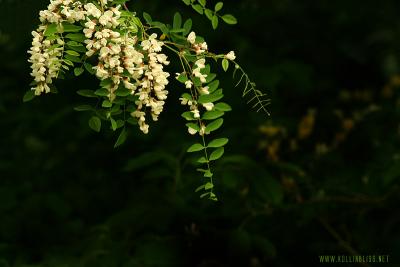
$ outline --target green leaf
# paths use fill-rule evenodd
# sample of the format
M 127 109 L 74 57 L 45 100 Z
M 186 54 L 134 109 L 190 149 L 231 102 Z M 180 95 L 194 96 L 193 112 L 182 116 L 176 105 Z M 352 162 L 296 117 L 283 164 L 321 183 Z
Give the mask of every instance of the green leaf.
M 63 22 L 62 24 L 63 28 L 63 31 L 66 32 L 78 32 L 82 30 L 83 28 L 83 27 L 67 23 Z
M 203 145 L 202 145 L 198 143 L 196 144 L 195 144 L 188 148 L 187 152 L 191 153 L 192 152 L 196 152 L 200 151 L 204 149 Z
M 186 126 L 195 130 L 199 131 L 200 129 L 199 125 L 195 123 L 187 123 Z
M 219 84 L 219 80 L 215 80 L 213 81 L 207 85 L 209 89 L 207 90 L 211 93 L 213 92 L 218 88 Z
M 66 50 L 65 52 L 66 54 L 78 57 L 81 55 L 77 52 L 72 50 Z
M 150 15 L 148 13 L 144 12 L 143 13 L 143 17 L 148 24 L 151 24 L 152 23 L 152 19 Z
M 63 62 L 68 65 L 73 67 L 74 65 L 74 63 L 69 60 L 65 59 L 64 58 Z
M 223 123 L 223 119 L 221 118 L 218 119 L 212 122 L 206 126 L 205 132 L 211 132 L 216 130 L 221 127 Z
M 202 186 L 197 187 L 195 191 L 196 192 L 198 192 L 204 189 L 205 187 L 205 185 L 200 185 Z
M 230 107 L 231 106 L 225 103 L 221 102 L 219 103 L 217 103 L 214 107 L 215 110 L 223 111 L 225 112 L 230 111 L 233 109 Z
M 212 183 L 208 182 L 205 184 L 205 185 L 204 189 L 206 190 L 210 190 L 215 187 L 214 186 Z
M 110 118 L 111 126 L 111 127 L 114 132 L 117 128 L 117 122 L 112 118 Z
M 218 26 L 219 19 L 218 18 L 215 14 L 212 18 L 212 25 L 213 29 L 216 29 Z
M 95 72 L 95 70 L 94 70 L 92 65 L 86 62 L 84 64 L 85 69 L 91 74 L 94 74 Z
M 188 100 L 193 100 L 191 95 L 187 93 L 184 93 L 184 95 L 183 93 L 181 97 Z
M 191 0 L 183 0 L 183 1 L 186 5 L 190 5 L 191 4 Z
M 202 157 L 198 159 L 197 162 L 200 163 L 207 163 L 208 162 L 206 158 L 204 157 Z
M 200 3 L 204 8 L 206 4 L 206 0 L 198 0 L 199 4 Z
M 108 108 L 112 107 L 112 103 L 108 100 L 104 100 L 102 104 L 102 107 L 107 108 Z
M 101 88 L 97 90 L 94 92 L 95 95 L 100 96 L 107 96 L 109 95 L 109 91 L 107 89 Z
M 182 17 L 179 12 L 176 12 L 173 19 L 173 28 L 176 29 L 180 29 L 182 25 Z
M 66 35 L 65 38 L 69 39 L 74 41 L 81 42 L 85 41 L 86 39 L 85 35 L 80 33 L 70 33 Z
M 216 78 L 216 74 L 212 73 L 209 73 L 206 79 L 206 82 L 209 83 L 212 81 Z
M 213 120 L 218 118 L 224 115 L 224 112 L 222 111 L 217 111 L 213 110 L 215 111 L 208 111 L 203 114 L 202 119 L 205 120 Z
M 117 129 L 123 127 L 125 125 L 125 121 L 124 121 L 120 119 L 116 121 L 117 127 Z
M 92 107 L 89 105 L 81 105 L 73 108 L 75 109 L 73 110 L 78 111 L 85 111 L 92 110 Z
M 201 95 L 198 99 L 198 103 L 203 104 L 217 101 L 222 98 L 223 98 L 224 95 L 221 92 L 223 91 L 215 91 L 217 92 L 210 94 L 206 95 Z
M 220 11 L 223 7 L 223 2 L 218 2 L 215 6 L 215 10 L 216 12 Z
M 116 91 L 115 92 L 116 95 L 121 97 L 125 97 L 129 95 L 131 95 L 131 91 L 125 88 L 120 88 Z
M 206 170 L 203 176 L 209 178 L 211 178 L 213 176 L 213 172 L 212 174 L 210 170 Z
M 186 20 L 183 26 L 184 30 L 183 35 L 187 36 L 186 35 L 191 31 L 192 25 L 192 21 L 193 20 L 189 19 L 187 20 Z
M 112 85 L 113 83 L 112 79 L 110 78 L 106 78 L 108 79 L 101 80 L 100 85 L 102 87 L 108 87 Z
M 83 53 L 84 53 L 88 50 L 82 45 L 74 45 L 76 46 L 67 45 L 69 49 L 70 48 L 72 50 Z
M 124 143 L 126 141 L 127 137 L 127 133 L 125 128 L 123 128 L 114 146 L 114 148 L 118 147 Z
M 188 81 L 188 79 L 186 75 L 182 73 L 183 74 L 181 74 L 177 77 L 176 78 L 179 82 L 184 83 L 187 81 Z
M 75 76 L 80 76 L 84 71 L 85 70 L 81 67 L 79 68 L 75 68 L 74 71 Z
M 224 153 L 224 148 L 222 147 L 217 148 L 215 151 L 214 150 L 211 154 L 209 158 L 210 162 L 212 160 L 216 160 L 220 158 L 221 158 Z
M 227 144 L 229 140 L 230 139 L 224 138 L 218 138 L 220 139 L 216 139 L 210 142 L 207 147 L 214 148 L 222 147 L 223 146 Z
M 54 44 L 52 45 L 47 49 L 50 51 L 54 50 L 55 48 L 59 48 L 62 46 L 58 44 Z
M 183 113 L 182 114 L 181 116 L 185 119 L 189 121 L 196 120 L 196 118 L 194 118 L 194 114 L 192 112 L 188 111 Z
M 78 90 L 77 93 L 78 94 L 85 97 L 89 97 L 96 98 L 97 96 L 95 95 L 93 90 Z
M 203 8 L 202 6 L 198 4 L 194 4 L 193 6 L 192 4 L 192 8 L 201 15 L 203 15 Z
M 101 122 L 100 118 L 96 117 L 98 116 L 94 116 L 90 118 L 89 123 L 90 128 L 97 132 L 100 132 L 101 126 Z
M 207 18 L 211 21 L 212 21 L 214 15 L 213 11 L 212 11 L 209 9 L 205 9 L 204 12 Z
M 208 193 L 205 193 L 201 195 L 200 194 L 200 198 L 203 198 L 211 194 L 211 192 L 206 192 Z
M 230 14 L 225 14 L 227 15 L 222 16 L 222 20 L 223 19 L 225 23 L 230 24 L 230 25 L 237 24 L 237 20 L 234 16 Z
M 218 199 L 214 193 L 210 192 L 209 200 L 218 201 Z
M 23 102 L 28 102 L 32 100 L 35 96 L 35 92 L 34 90 L 30 90 L 26 92 L 23 97 Z
M 54 24 L 49 24 L 46 29 L 44 33 L 44 36 L 50 36 L 57 32 L 57 24 L 53 23 Z
M 71 62 L 80 63 L 82 62 L 80 58 L 79 57 L 68 54 L 64 56 L 66 57 L 65 58 L 71 61 Z
M 222 67 L 225 72 L 228 70 L 229 66 L 229 61 L 228 60 L 224 58 L 222 61 Z

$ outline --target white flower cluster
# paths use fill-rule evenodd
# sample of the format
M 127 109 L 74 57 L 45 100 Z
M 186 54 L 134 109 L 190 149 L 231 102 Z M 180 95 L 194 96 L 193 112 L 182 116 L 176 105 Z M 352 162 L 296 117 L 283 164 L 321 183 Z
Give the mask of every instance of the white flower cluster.
M 197 55 L 199 55 L 207 51 L 208 50 L 208 46 L 206 42 L 202 42 L 198 43 L 196 41 L 196 36 L 195 32 L 192 32 L 188 35 L 187 40 L 191 45 L 191 46 L 195 51 Z
M 145 121 L 145 115 L 144 108 L 149 107 L 153 121 L 157 121 L 160 114 L 163 110 L 164 105 L 167 98 L 168 91 L 165 89 L 168 82 L 169 73 L 163 71 L 163 65 L 169 65 L 166 54 L 160 54 L 163 43 L 157 40 L 157 34 L 152 34 L 149 39 L 141 42 L 141 48 L 146 55 L 147 62 L 136 69 L 136 73 L 134 72 L 133 76 L 143 73 L 140 79 L 135 78 L 139 85 L 138 92 L 135 94 L 139 96 L 138 102 L 136 100 L 137 110 L 131 114 L 137 118 L 138 118 L 139 126 L 144 133 L 148 133 L 149 126 Z
M 146 122 L 146 109 L 149 108 L 153 120 L 157 121 L 159 116 L 163 109 L 168 92 L 165 88 L 168 82 L 169 73 L 163 71 L 163 65 L 169 65 L 166 54 L 161 54 L 163 43 L 157 39 L 157 35 L 153 34 L 139 44 L 137 37 L 132 37 L 127 34 L 121 36 L 116 29 L 119 25 L 118 20 L 120 16 L 119 6 L 102 12 L 94 4 L 88 4 L 84 6 L 88 13 L 87 21 L 85 24 L 84 35 L 89 39 L 85 40 L 87 51 L 86 55 L 90 57 L 98 52 L 98 65 L 93 68 L 96 70 L 96 75 L 100 80 L 110 79 L 111 83 L 108 87 L 110 102 L 115 99 L 115 91 L 122 85 L 134 95 L 138 96 L 138 100 L 135 103 L 138 109 L 130 114 L 138 119 L 140 130 L 147 134 L 149 130 L 149 126 Z M 126 75 L 125 69 L 130 74 Z
M 50 23 L 60 23 L 66 21 L 72 23 L 85 19 L 85 12 L 82 8 L 82 4 L 80 1 L 66 0 L 51 0 L 47 10 L 40 11 L 40 21 L 43 23 L 49 22 Z
M 114 7 L 107 7 L 107 0 L 98 0 L 99 5 L 90 2 L 83 5 L 81 2 L 72 0 L 51 0 L 48 9 L 40 12 L 40 19 L 42 24 L 37 31 L 33 32 L 32 48 L 28 51 L 31 55 L 29 60 L 32 64 L 32 75 L 36 81 L 35 94 L 39 95 L 43 92 L 49 92 L 52 79 L 56 78 L 61 67 L 64 42 L 61 38 L 47 40 L 44 34 L 49 24 L 56 24 L 60 27 L 62 22 L 73 23 L 84 20 L 85 24 L 83 32 L 86 38 L 85 42 L 87 51 L 85 56 L 89 57 L 97 55 L 98 63 L 94 68 L 97 78 L 109 81 L 105 87 L 109 92 L 108 97 L 110 101 L 115 100 L 118 88 L 124 87 L 139 99 L 134 104 L 138 107 L 131 115 L 138 119 L 139 127 L 144 133 L 148 133 L 149 126 L 144 120 L 148 111 L 155 122 L 163 109 L 168 92 L 166 88 L 168 81 L 169 73 L 163 71 L 164 66 L 169 64 L 167 56 L 161 53 L 163 42 L 159 41 L 155 33 L 140 42 L 137 37 L 126 34 L 120 35 L 121 26 L 119 20 L 121 15 L 120 6 Z
M 111 83 L 108 86 L 109 95 L 108 96 L 112 102 L 115 98 L 115 92 L 118 88 L 123 78 L 122 74 L 124 70 L 123 63 L 121 58 L 122 52 L 123 39 L 120 34 L 116 29 L 119 25 L 118 20 L 121 14 L 119 10 L 120 6 L 102 11 L 98 7 L 92 3 L 88 3 L 84 7 L 87 12 L 85 27 L 83 31 L 86 38 L 85 42 L 87 50 L 86 55 L 90 57 L 98 53 L 98 64 L 94 68 L 96 75 L 100 80 L 111 79 Z
M 53 78 L 56 78 L 61 65 L 59 58 L 62 54 L 62 48 L 58 47 L 50 49 L 54 42 L 47 40 L 43 40 L 43 33 L 34 31 L 32 33 L 33 37 L 32 46 L 28 53 L 32 54 L 29 60 L 28 60 L 31 64 L 32 71 L 31 74 L 33 76 L 37 86 L 31 89 L 35 90 L 35 94 L 39 95 L 43 92 L 50 92 L 49 84 L 51 84 Z M 58 43 L 61 45 L 63 44 L 63 40 L 57 39 Z
M 44 92 L 46 93 L 50 92 L 49 84 L 51 84 L 53 79 L 57 77 L 62 64 L 60 59 L 63 52 L 64 41 L 60 38 L 48 40 L 44 38 L 44 33 L 50 23 L 56 23 L 58 24 L 65 21 L 72 23 L 85 19 L 85 12 L 82 7 L 82 5 L 79 1 L 65 0 L 51 0 L 48 9 L 40 12 L 40 20 L 42 23 L 37 30 L 32 32 L 33 37 L 32 46 L 28 52 L 31 55 L 28 61 L 31 63 L 32 75 L 37 85 L 31 89 L 35 91 L 36 96 Z

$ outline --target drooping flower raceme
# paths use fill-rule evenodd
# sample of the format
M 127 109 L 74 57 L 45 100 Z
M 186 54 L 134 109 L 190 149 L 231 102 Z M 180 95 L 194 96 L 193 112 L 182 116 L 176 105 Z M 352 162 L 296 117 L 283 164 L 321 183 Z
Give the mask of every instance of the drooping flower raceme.
M 55 27 L 62 27 L 62 22 L 74 23 L 84 19 L 86 13 L 83 9 L 82 5 L 79 1 L 65 0 L 52 0 L 48 6 L 48 9 L 40 12 L 40 18 L 41 24 L 37 30 L 32 32 L 33 37 L 32 46 L 28 53 L 31 54 L 29 61 L 31 64 L 32 71 L 31 75 L 34 77 L 35 87 L 32 88 L 37 96 L 44 92 L 47 93 L 51 91 L 49 85 L 52 84 L 54 78 L 57 78 L 58 74 L 62 64 L 61 59 L 63 51 L 64 42 L 62 38 L 57 36 L 54 38 L 45 38 L 46 31 L 50 30 L 48 24 L 53 22 Z
M 223 91 L 220 87 L 215 73 L 211 73 L 209 59 L 222 60 L 223 70 L 227 70 L 231 61 L 244 78 L 247 92 L 256 92 L 255 101 L 259 101 L 260 92 L 255 90 L 247 75 L 235 61 L 236 57 L 234 51 L 219 55 L 209 52 L 208 45 L 202 37 L 191 31 L 192 22 L 189 18 L 184 24 L 180 14 L 175 15 L 173 25 L 152 21 L 150 15 L 144 14 L 145 24 L 132 12 L 123 9 L 117 4 L 125 1 L 95 0 L 51 0 L 47 9 L 40 12 L 40 25 L 33 33 L 32 47 L 28 50 L 34 81 L 30 96 L 39 95 L 52 91 L 54 79 L 66 77 L 71 71 L 77 77 L 86 71 L 100 81 L 100 88 L 76 91 L 79 95 L 97 100 L 97 104 L 78 106 L 76 110 L 93 112 L 88 124 L 94 131 L 101 131 L 103 121 L 109 122 L 112 131 L 121 130 L 115 146 L 121 145 L 126 139 L 128 124 L 137 125 L 144 134 L 149 133 L 149 120 L 157 121 L 164 108 L 168 94 L 167 86 L 170 73 L 164 69 L 170 64 L 169 59 L 163 50 L 168 49 L 171 53 L 176 55 L 182 68 L 175 78 L 182 84 L 184 92 L 179 100 L 188 109 L 181 115 L 187 121 L 186 126 L 189 134 L 200 136 L 202 143 L 197 143 L 189 148 L 188 152 L 203 152 L 204 156 L 198 159 L 198 163 L 206 165 L 199 169 L 207 181 L 197 189 L 206 191 L 200 196 L 216 200 L 216 196 L 213 191 L 213 174 L 209 163 L 220 158 L 224 152 L 224 146 L 229 140 L 225 138 L 218 138 L 207 142 L 206 138 L 222 126 L 224 113 L 231 110 L 229 105 L 219 101 L 223 96 Z M 232 16 L 223 16 L 224 20 L 232 21 Z M 262 107 L 263 102 L 257 102 Z
M 122 86 L 137 98 L 134 102 L 137 109 L 130 114 L 137 119 L 141 132 L 148 133 L 149 125 L 145 122 L 147 110 L 155 122 L 162 111 L 168 94 L 167 87 L 169 74 L 163 70 L 164 66 L 169 64 L 167 56 L 161 52 L 164 44 L 158 40 L 156 34 L 145 36 L 140 42 L 137 36 L 126 31 L 119 21 L 121 17 L 120 6 L 108 7 L 106 0 L 90 2 L 85 5 L 78 1 L 66 0 L 51 0 L 47 10 L 40 12 L 40 19 L 42 23 L 37 31 L 33 32 L 32 48 L 28 51 L 31 55 L 29 61 L 32 65 L 32 73 L 35 83 L 35 95 L 51 92 L 49 86 L 58 75 L 64 62 L 71 63 L 62 59 L 64 48 L 62 29 L 65 22 L 70 24 L 83 21 L 86 51 L 85 55 L 87 60 L 96 56 L 97 64 L 93 69 L 98 79 L 105 82 L 104 88 L 108 91 L 107 96 L 111 103 L 117 98 L 115 92 Z M 50 27 L 54 27 L 56 31 L 60 30 L 60 34 L 52 38 L 46 38 L 46 32 Z

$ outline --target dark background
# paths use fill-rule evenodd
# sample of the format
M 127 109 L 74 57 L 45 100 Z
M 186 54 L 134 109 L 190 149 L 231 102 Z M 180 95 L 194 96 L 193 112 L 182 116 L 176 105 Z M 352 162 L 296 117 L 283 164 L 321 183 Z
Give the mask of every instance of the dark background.
M 396 0 L 368 1 L 337 0 L 333 1 L 255 0 L 226 1 L 224 11 L 238 16 L 239 24 L 233 27 L 221 24 L 215 33 L 206 18 L 197 14 L 178 0 L 132 0 L 129 7 L 141 14 L 144 10 L 158 20 L 170 22 L 175 11 L 194 19 L 194 30 L 207 38 L 211 50 L 224 53 L 235 49 L 239 61 L 262 90 L 268 93 L 272 101 L 270 117 L 252 110 L 241 97 L 241 88 L 234 88 L 230 74 L 219 73 L 227 98 L 234 110 L 226 115 L 224 127 L 217 135 L 230 137 L 225 156 L 216 165 L 216 191 L 220 199 L 217 203 L 200 200 L 194 190 L 200 183 L 201 175 L 196 172 L 195 159 L 184 151 L 195 141 L 188 134 L 180 115 L 184 110 L 177 99 L 183 89 L 172 81 L 168 104 L 158 123 L 151 125 L 150 135 L 144 136 L 135 127 L 130 129 L 127 143 L 122 148 L 112 149 L 116 136 L 108 129 L 97 135 L 86 126 L 90 114 L 74 112 L 73 107 L 86 102 L 75 90 L 96 88 L 98 82 L 86 76 L 58 83 L 59 94 L 46 95 L 24 104 L 21 98 L 29 88 L 30 76 L 27 51 L 30 45 L 31 33 L 38 23 L 38 11 L 48 4 L 43 0 L 0 0 L 0 266 L 105 266 L 195 266 L 200 267 L 245 266 L 334 266 L 319 263 L 318 255 L 390 254 L 390 264 L 343 264 L 339 266 L 399 266 L 400 238 L 399 188 L 400 168 L 400 100 L 399 96 L 400 76 L 400 2 Z

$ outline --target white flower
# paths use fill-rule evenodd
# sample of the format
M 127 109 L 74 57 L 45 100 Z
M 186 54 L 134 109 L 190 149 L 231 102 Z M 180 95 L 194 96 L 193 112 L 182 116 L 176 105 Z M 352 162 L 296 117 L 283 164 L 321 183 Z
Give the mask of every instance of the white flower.
M 188 127 L 188 130 L 189 134 L 194 135 L 197 133 L 197 130 L 190 127 Z
M 230 51 L 229 53 L 225 55 L 225 58 L 229 60 L 233 60 L 232 61 L 236 59 L 235 52 L 234 51 Z
M 111 8 L 111 9 L 115 15 L 115 16 L 120 17 L 121 13 L 119 10 L 121 7 L 121 5 L 118 5 L 118 6 L 114 8 L 115 7 Z
M 208 50 L 208 46 L 206 42 L 204 42 L 200 44 L 200 48 L 205 51 Z
M 213 103 L 203 103 L 205 104 L 201 104 L 207 109 L 205 110 L 211 111 L 213 109 L 214 105 Z
M 99 18 L 101 15 L 102 14 L 100 10 L 92 3 L 89 3 L 84 6 L 84 7 L 86 10 L 88 15 L 90 15 L 96 18 Z
M 93 21 L 89 20 L 85 23 L 85 27 L 89 29 L 94 30 L 96 25 L 97 24 Z
M 83 31 L 84 34 L 86 38 L 90 39 L 92 36 L 94 32 L 94 29 L 85 28 Z
M 205 133 L 206 135 L 206 130 L 205 132 L 206 128 L 204 124 L 202 124 L 199 131 L 200 136 L 204 136 Z M 207 134 L 209 134 L 208 132 Z
M 200 118 L 200 113 L 198 109 L 197 108 L 191 111 L 193 114 L 195 119 L 196 118 Z
M 189 80 L 185 82 L 185 85 L 187 89 L 191 89 L 193 85 L 193 82 L 190 80 Z
M 205 68 L 205 59 L 203 58 L 200 59 L 195 62 L 195 65 L 197 65 L 197 67 L 201 69 Z
M 209 89 L 209 87 L 207 86 L 203 87 L 202 86 L 199 90 L 201 94 L 208 94 L 206 95 L 210 94 Z
M 194 45 L 196 40 L 196 36 L 195 32 L 192 31 L 188 36 L 187 39 L 190 44 Z
M 107 47 L 103 47 L 100 49 L 100 53 L 99 56 L 102 60 L 103 59 L 108 56 L 109 52 L 110 54 L 110 49 Z
M 114 14 L 111 10 L 107 10 L 107 11 L 102 14 L 104 15 L 101 15 L 99 19 L 99 23 L 105 26 L 106 25 L 110 22 L 112 21 L 113 14 Z
M 188 103 L 188 99 L 184 98 L 179 98 L 180 102 L 181 100 L 181 105 L 187 105 Z

